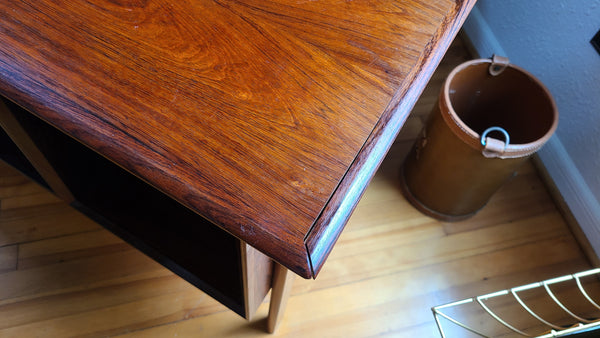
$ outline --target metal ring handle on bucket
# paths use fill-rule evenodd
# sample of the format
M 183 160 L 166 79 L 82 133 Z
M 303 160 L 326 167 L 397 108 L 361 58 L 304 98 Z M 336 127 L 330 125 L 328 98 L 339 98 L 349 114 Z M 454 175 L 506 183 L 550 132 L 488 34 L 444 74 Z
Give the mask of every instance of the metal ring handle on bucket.
M 492 127 L 488 128 L 482 133 L 480 141 L 483 146 L 485 147 L 487 142 L 486 141 L 487 136 L 490 132 L 494 131 L 498 131 L 502 133 L 504 137 L 505 141 L 504 146 L 504 151 L 510 142 L 510 138 L 508 132 L 503 128 L 495 126 Z

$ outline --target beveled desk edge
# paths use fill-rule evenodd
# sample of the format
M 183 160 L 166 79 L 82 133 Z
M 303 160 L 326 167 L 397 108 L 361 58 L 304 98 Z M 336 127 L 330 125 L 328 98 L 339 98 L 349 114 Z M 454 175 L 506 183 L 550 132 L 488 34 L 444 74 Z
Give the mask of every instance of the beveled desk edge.
M 447 14 L 442 25 L 438 29 L 419 59 L 418 64 L 412 70 L 409 76 L 411 80 L 405 82 L 405 86 L 398 90 L 390 103 L 336 189 L 325 207 L 313 225 L 305 240 L 311 271 L 311 277 L 316 278 L 327 258 L 368 185 L 391 146 L 413 107 L 439 63 L 473 7 L 477 0 L 458 0 L 453 12 Z

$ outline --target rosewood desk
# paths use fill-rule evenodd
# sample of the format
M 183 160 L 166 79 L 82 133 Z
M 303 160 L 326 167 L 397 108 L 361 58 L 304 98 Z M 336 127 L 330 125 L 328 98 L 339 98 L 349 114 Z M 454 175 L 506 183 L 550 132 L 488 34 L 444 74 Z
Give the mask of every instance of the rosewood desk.
M 308 279 L 316 277 L 351 213 L 433 71 L 476 0 L 341 1 L 235 0 L 18 0 L 0 2 L 0 114 L 2 158 L 179 275 L 248 319 L 272 286 L 271 330 L 284 306 L 289 271 Z

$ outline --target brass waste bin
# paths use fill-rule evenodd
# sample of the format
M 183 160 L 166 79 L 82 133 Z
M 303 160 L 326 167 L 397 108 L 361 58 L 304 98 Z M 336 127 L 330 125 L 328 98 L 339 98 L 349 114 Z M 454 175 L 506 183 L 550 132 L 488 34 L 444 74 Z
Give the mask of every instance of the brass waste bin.
M 420 211 L 435 218 L 447 221 L 458 221 L 472 216 L 484 206 L 495 192 L 515 173 L 516 169 L 550 138 L 557 127 L 558 113 L 552 96 L 542 83 L 522 68 L 509 64 L 506 58 L 494 56 L 494 59 L 480 59 L 469 61 L 458 66 L 448 76 L 429 119 L 402 166 L 401 181 L 405 196 Z

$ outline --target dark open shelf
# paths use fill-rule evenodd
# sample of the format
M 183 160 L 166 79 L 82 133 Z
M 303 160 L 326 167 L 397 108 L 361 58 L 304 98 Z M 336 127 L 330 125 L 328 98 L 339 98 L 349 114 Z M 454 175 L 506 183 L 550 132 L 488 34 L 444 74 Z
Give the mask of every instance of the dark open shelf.
M 75 207 L 143 252 L 239 314 L 245 317 L 240 241 L 118 166 L 17 106 L 8 104 L 20 122 L 76 198 Z M 37 181 L 44 182 L 6 135 L 0 135 L 2 146 L 1 158 Z

